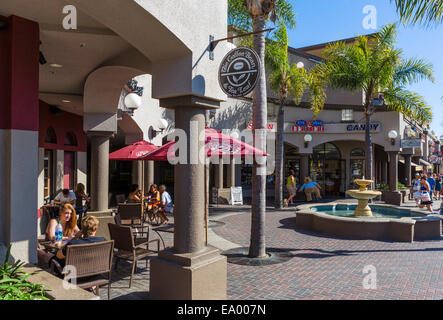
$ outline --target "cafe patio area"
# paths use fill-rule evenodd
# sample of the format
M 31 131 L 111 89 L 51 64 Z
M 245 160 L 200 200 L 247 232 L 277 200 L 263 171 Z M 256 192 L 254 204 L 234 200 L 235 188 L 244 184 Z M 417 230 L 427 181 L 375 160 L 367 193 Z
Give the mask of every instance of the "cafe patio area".
M 420 241 L 405 243 L 384 241 L 340 239 L 295 229 L 295 212 L 294 207 L 277 210 L 268 207 L 266 221 L 266 241 L 268 252 L 282 255 L 286 258 L 280 263 L 258 266 L 251 266 L 237 261 L 235 252 L 240 248 L 249 246 L 250 226 L 250 206 L 218 206 L 209 209 L 209 244 L 219 248 L 228 258 L 227 291 L 228 299 L 236 300 L 255 299 L 272 299 L 285 300 L 314 299 L 319 300 L 328 299 L 372 299 L 439 300 L 443 299 L 443 244 L 442 240 Z M 134 276 L 131 289 L 129 285 L 132 263 L 120 261 L 117 270 L 113 267 L 111 282 L 111 299 L 122 300 L 142 300 L 149 299 L 149 262 L 147 268 L 145 261 L 139 261 Z M 375 267 L 371 272 L 376 278 L 376 288 L 364 289 L 363 282 L 368 273 L 362 272 L 367 265 Z M 160 232 L 166 246 L 173 246 L 173 233 Z M 100 291 L 101 299 L 107 300 L 107 290 L 105 286 Z M 440 200 L 434 203 L 434 210 L 439 208 Z M 409 202 L 403 206 L 413 207 L 413 203 Z M 156 234 L 152 232 L 152 239 L 157 238 Z M 169 223 L 173 224 L 173 218 L 169 217 Z M 152 259 L 155 254 L 146 259 Z

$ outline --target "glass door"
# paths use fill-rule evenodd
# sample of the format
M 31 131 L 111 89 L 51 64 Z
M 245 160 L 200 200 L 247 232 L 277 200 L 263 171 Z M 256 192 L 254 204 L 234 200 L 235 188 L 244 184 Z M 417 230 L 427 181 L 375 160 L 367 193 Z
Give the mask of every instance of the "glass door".
M 364 175 L 365 161 L 366 160 L 360 159 L 351 159 L 350 162 L 350 171 L 351 169 L 350 178 L 350 185 L 354 188 L 358 188 L 358 187 L 354 182 L 355 179 L 362 179 Z

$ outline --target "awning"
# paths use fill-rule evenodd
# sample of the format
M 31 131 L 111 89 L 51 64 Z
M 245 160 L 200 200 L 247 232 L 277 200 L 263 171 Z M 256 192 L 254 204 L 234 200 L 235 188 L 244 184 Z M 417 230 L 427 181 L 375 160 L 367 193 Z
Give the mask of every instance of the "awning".
M 422 159 L 420 159 L 419 162 L 420 163 L 428 167 L 432 167 L 433 165 L 430 163 Z
M 418 165 L 412 162 L 411 163 L 412 168 L 413 167 L 417 167 Z M 399 162 L 403 164 L 405 164 L 405 160 L 403 160 L 399 159 Z

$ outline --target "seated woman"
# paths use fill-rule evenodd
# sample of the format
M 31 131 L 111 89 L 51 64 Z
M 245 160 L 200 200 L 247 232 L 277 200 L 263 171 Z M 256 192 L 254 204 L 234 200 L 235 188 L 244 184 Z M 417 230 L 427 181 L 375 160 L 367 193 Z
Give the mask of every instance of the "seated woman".
M 139 189 L 139 185 L 137 184 L 132 184 L 129 189 L 129 195 L 127 201 L 127 203 L 137 203 L 141 202 L 142 194 L 141 190 Z
M 89 204 L 89 198 L 85 192 L 85 188 L 84 184 L 80 183 L 78 183 L 75 190 L 76 202 L 76 206 L 75 207 L 77 215 L 80 217 L 80 221 L 83 216 L 83 215 L 87 210 L 87 208 Z M 85 207 L 83 204 L 83 199 L 85 202 Z
M 309 177 L 306 177 L 304 180 L 304 184 L 299 189 L 304 191 L 308 202 L 311 202 L 312 200 L 312 194 L 314 193 L 316 197 L 317 200 L 321 199 L 320 188 L 319 184 L 317 182 L 313 182 Z
M 42 250 L 38 249 L 39 260 L 46 264 L 50 265 L 52 259 L 54 259 L 59 263 L 62 268 L 65 266 L 66 251 L 67 246 L 72 245 L 93 243 L 106 241 L 106 239 L 102 237 L 94 237 L 98 229 L 99 220 L 93 216 L 86 216 L 82 221 L 81 225 L 82 229 L 80 235 L 82 236 L 77 239 L 73 239 L 65 246 L 57 251 L 56 255 L 49 253 L 45 252 Z
M 158 201 L 156 202 L 160 202 L 160 193 L 156 184 L 152 184 L 147 195 L 149 198 L 150 196 L 150 204 L 148 204 L 148 211 L 152 210 L 155 205 L 151 202 Z
M 77 216 L 74 207 L 70 204 L 65 204 L 60 208 L 59 213 L 59 220 L 51 218 L 46 229 L 46 239 L 51 241 L 55 241 L 55 231 L 58 221 L 60 221 L 63 229 L 63 240 L 70 240 L 77 236 L 81 233 L 77 225 Z

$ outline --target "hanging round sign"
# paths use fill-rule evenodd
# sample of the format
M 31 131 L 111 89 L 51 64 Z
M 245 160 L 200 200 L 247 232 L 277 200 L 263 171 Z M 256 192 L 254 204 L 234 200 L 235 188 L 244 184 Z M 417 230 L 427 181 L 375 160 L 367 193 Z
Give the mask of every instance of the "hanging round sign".
M 232 50 L 223 58 L 219 70 L 219 84 L 224 93 L 232 97 L 241 97 L 245 96 L 255 88 L 259 77 L 261 68 L 260 62 L 260 58 L 254 50 L 245 47 L 241 47 Z

